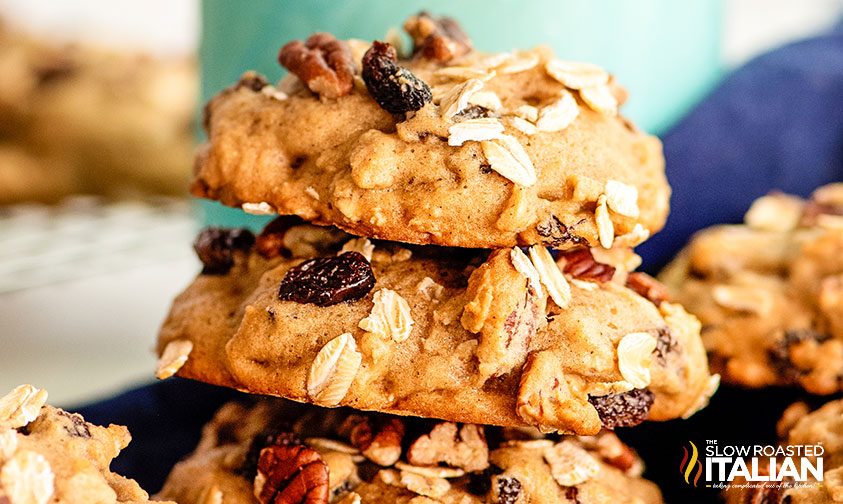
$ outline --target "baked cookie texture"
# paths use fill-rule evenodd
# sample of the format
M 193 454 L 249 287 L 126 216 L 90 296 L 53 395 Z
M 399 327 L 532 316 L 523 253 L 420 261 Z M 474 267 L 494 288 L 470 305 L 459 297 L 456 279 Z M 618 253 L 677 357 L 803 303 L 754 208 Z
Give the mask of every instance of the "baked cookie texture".
M 443 56 L 417 40 L 415 53 L 392 62 L 390 55 L 399 53 L 387 44 L 337 40 L 319 33 L 307 41 L 287 44 L 279 57 L 294 73 L 275 86 L 251 72 L 206 105 L 204 125 L 209 139 L 196 158 L 192 194 L 253 211 L 299 216 L 316 224 L 333 225 L 355 235 L 411 243 L 463 247 L 498 248 L 542 243 L 561 250 L 585 244 L 610 246 L 616 237 L 625 246 L 635 245 L 662 227 L 668 213 L 669 189 L 659 140 L 638 130 L 616 111 L 627 95 L 604 70 L 593 65 L 558 60 L 547 47 L 489 55 L 471 49 L 470 42 L 446 37 L 444 44 L 459 48 Z M 419 36 L 419 24 L 442 23 L 422 15 L 408 21 L 408 32 Z
M 812 413 L 806 403 L 796 402 L 786 409 L 776 426 L 780 439 L 780 445 L 823 445 L 823 479 L 820 483 L 813 477 L 802 486 L 795 488 L 744 488 L 740 489 L 733 487 L 723 493 L 727 504 L 740 504 L 748 502 L 802 504 L 828 504 L 840 501 L 843 496 L 843 431 L 843 400 L 838 399 L 827 403 Z M 816 456 L 808 458 L 816 465 Z
M 289 401 L 261 399 L 250 405 L 228 403 L 203 430 L 202 438 L 194 453 L 175 466 L 159 496 L 185 504 L 251 504 L 261 502 L 357 503 L 556 503 L 560 502 L 599 503 L 662 503 L 658 487 L 641 477 L 643 465 L 636 453 L 609 431 L 593 436 L 544 436 L 534 430 L 489 427 L 300 405 Z
M 782 194 L 771 194 L 756 201 L 746 215 L 744 225 L 717 226 L 700 232 L 660 276 L 674 290 L 675 298 L 703 322 L 703 339 L 713 368 L 729 382 L 751 387 L 794 385 L 816 394 L 829 394 L 840 390 L 843 377 L 843 184 L 834 184 L 818 188 L 808 201 Z
M 125 478 L 110 471 L 109 464 L 132 439 L 126 427 L 115 425 L 101 427 L 88 423 L 79 415 L 46 405 L 47 392 L 29 385 L 21 385 L 0 399 L 0 502 L 7 504 L 46 504 L 115 503 L 136 504 L 150 502 L 148 494 L 133 480 Z
M 630 250 L 581 250 L 560 254 L 557 263 L 541 245 L 524 252 L 517 248 L 491 251 L 406 246 L 351 237 L 339 230 L 280 220 L 270 224 L 256 240 L 245 231 L 208 230 L 195 244 L 206 268 L 176 300 L 159 334 L 158 352 L 161 356 L 159 378 L 174 374 L 252 393 L 281 396 L 298 401 L 479 424 L 540 427 L 545 430 L 591 435 L 606 427 L 635 425 L 645 419 L 666 420 L 689 415 L 706 404 L 718 381 L 709 374 L 698 321 L 676 304 L 638 294 L 652 295 L 659 283 L 622 269 L 637 258 Z M 330 286 L 321 291 L 307 282 L 324 273 Z M 370 271 L 372 283 L 361 275 L 364 268 Z

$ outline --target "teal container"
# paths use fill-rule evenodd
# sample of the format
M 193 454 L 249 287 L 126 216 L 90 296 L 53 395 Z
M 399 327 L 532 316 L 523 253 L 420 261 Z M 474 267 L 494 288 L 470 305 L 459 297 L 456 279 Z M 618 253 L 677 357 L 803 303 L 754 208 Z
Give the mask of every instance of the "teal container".
M 722 0 L 455 0 L 251 0 L 247 2 L 233 2 L 229 0 L 202 0 L 202 37 L 200 52 L 202 103 L 236 80 L 244 70 L 254 69 L 275 81 L 285 73 L 276 61 L 278 49 L 289 40 L 306 37 L 315 31 L 328 31 L 340 38 L 382 39 L 389 28 L 399 27 L 406 17 L 421 10 L 456 17 L 479 49 L 485 51 L 502 51 L 544 44 L 551 45 L 560 58 L 597 63 L 612 72 L 631 93 L 623 112 L 646 130 L 658 134 L 666 130 L 709 90 L 721 76 L 720 46 L 722 19 Z M 218 225 L 252 225 L 259 228 L 266 220 L 244 215 L 240 210 L 228 209 L 214 203 L 202 202 L 203 222 Z

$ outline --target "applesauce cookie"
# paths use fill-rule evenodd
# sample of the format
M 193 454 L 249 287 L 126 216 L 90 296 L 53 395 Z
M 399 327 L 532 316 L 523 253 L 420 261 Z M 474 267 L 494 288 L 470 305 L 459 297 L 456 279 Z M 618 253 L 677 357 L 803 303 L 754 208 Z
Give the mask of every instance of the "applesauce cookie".
M 326 409 L 266 398 L 248 406 L 232 402 L 222 407 L 205 429 L 194 453 L 175 466 L 159 495 L 185 504 L 329 503 L 414 503 L 495 504 L 576 502 L 581 503 L 662 503 L 659 488 L 641 477 L 643 465 L 637 454 L 609 431 L 592 436 L 544 436 L 532 429 L 511 429 L 357 412 L 346 409 Z
M 148 494 L 134 481 L 111 472 L 108 465 L 128 443 L 131 438 L 126 427 L 114 425 L 102 427 L 88 423 L 79 415 L 46 405 L 47 392 L 29 385 L 21 385 L 0 399 L 0 504 L 140 503 L 150 502 Z
M 175 301 L 159 335 L 159 377 L 178 375 L 254 393 L 282 396 L 299 401 L 480 424 L 525 425 L 580 434 L 595 434 L 603 427 L 632 426 L 646 419 L 663 420 L 689 415 L 705 404 L 718 379 L 709 375 L 697 320 L 675 303 L 652 301 L 636 293 L 654 291 L 655 280 L 594 259 L 630 263 L 629 253 L 611 255 L 585 248 L 559 254 L 557 261 L 541 246 L 484 251 L 435 247 L 404 247 L 391 242 L 375 242 L 282 217 L 270 224 L 257 239 L 246 230 L 209 229 L 200 234 L 195 246 L 204 265 L 203 272 Z
M 843 400 L 838 399 L 827 403 L 812 413 L 806 403 L 798 402 L 793 404 L 785 410 L 776 427 L 780 437 L 780 445 L 821 445 L 824 451 L 822 455 L 823 480 L 818 482 L 809 471 L 809 479 L 797 486 L 785 481 L 783 486 L 767 482 L 766 487 L 752 488 L 730 488 L 724 494 L 727 504 L 759 503 L 780 504 L 818 504 L 840 502 L 843 497 L 843 430 Z M 813 455 L 808 457 L 813 466 L 817 466 L 817 457 Z M 736 479 L 735 483 L 742 483 L 742 479 Z
M 816 190 L 809 201 L 779 193 L 762 197 L 754 203 L 746 215 L 744 225 L 718 226 L 699 232 L 660 277 L 674 289 L 677 300 L 703 322 L 703 339 L 714 369 L 730 382 L 747 386 L 794 385 L 816 394 L 828 394 L 841 390 L 843 382 L 843 184 L 832 184 Z
M 400 55 L 395 47 L 383 42 L 341 41 L 325 33 L 284 45 L 278 58 L 292 73 L 276 87 L 254 73 L 246 73 L 238 83 L 212 99 L 205 109 L 204 124 L 209 140 L 196 159 L 192 194 L 258 213 L 297 215 L 313 223 L 338 226 L 352 234 L 408 243 L 487 248 L 542 244 L 562 250 L 586 244 L 633 246 L 661 228 L 667 216 L 669 193 L 659 139 L 640 132 L 617 112 L 626 95 L 606 71 L 594 65 L 557 60 L 547 48 L 492 54 L 476 52 L 455 22 L 419 14 L 404 25 L 415 41 L 412 55 Z

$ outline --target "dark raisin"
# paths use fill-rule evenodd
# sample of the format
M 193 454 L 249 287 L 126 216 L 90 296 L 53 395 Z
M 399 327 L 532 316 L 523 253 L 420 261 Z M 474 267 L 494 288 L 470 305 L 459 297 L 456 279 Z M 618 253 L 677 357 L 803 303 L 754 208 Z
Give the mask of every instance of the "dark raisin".
M 578 492 L 579 492 L 577 487 L 567 487 L 565 491 L 565 495 L 566 499 L 576 504 L 579 504 L 580 502 L 578 499 Z
M 608 429 L 613 429 L 619 427 L 630 427 L 640 424 L 648 417 L 649 411 L 654 401 L 655 395 L 647 389 L 634 389 L 628 392 L 603 396 L 589 397 L 589 401 L 596 409 L 604 427 Z
M 673 337 L 671 329 L 669 327 L 665 327 L 658 330 L 655 352 L 657 358 L 662 363 L 666 362 L 667 355 L 678 350 L 679 345 L 678 341 Z
M 565 262 L 563 268 L 564 272 L 571 275 L 575 278 L 586 281 L 607 282 L 613 278 L 616 269 L 612 266 L 596 261 L 589 248 L 581 248 L 572 251 L 560 252 L 559 257 L 564 258 Z
M 541 224 L 537 225 L 536 230 L 539 235 L 544 238 L 543 242 L 553 248 L 559 248 L 564 245 L 570 244 L 575 245 L 587 245 L 587 240 L 580 236 L 571 233 L 566 225 L 558 218 L 553 214 L 549 220 Z
M 71 423 L 70 425 L 64 426 L 65 431 L 74 437 L 91 438 L 90 428 L 81 415 L 74 413 L 69 413 L 62 410 L 58 410 L 59 414 L 69 419 Z
M 429 86 L 405 68 L 397 65 L 397 53 L 394 47 L 385 42 L 375 41 L 362 59 L 362 76 L 370 94 L 383 109 L 393 114 L 403 114 L 407 112 L 419 110 L 432 100 L 432 94 Z
M 820 344 L 830 339 L 829 335 L 819 333 L 810 329 L 786 330 L 783 337 L 774 343 L 772 347 L 768 349 L 768 358 L 781 375 L 789 380 L 796 380 L 805 372 L 795 366 L 791 359 L 790 353 L 791 347 L 802 342 L 813 341 Z
M 345 301 L 357 300 L 368 294 L 375 285 L 375 278 L 370 264 L 363 255 L 357 252 L 347 252 L 340 255 L 311 259 L 289 270 L 281 282 L 278 295 L 280 300 L 324 306 L 329 306 Z
M 491 490 L 492 478 L 496 475 L 503 473 L 503 469 L 491 463 L 485 470 L 469 473 L 468 478 L 467 487 L 468 491 L 475 495 L 486 495 Z
M 250 481 L 254 480 L 257 473 L 260 454 L 263 449 L 270 446 L 288 446 L 301 444 L 300 439 L 294 434 L 288 432 L 270 431 L 265 431 L 255 437 L 252 441 L 241 466 L 237 471 L 243 477 Z
M 209 275 L 225 275 L 234 265 L 234 251 L 248 252 L 255 243 L 255 236 L 248 230 L 243 228 L 227 229 L 223 228 L 209 227 L 201 232 L 194 243 L 194 249 L 203 264 L 202 274 Z
M 454 116 L 454 121 L 459 121 L 471 119 L 495 117 L 496 115 L 493 111 L 484 107 L 477 105 L 472 106 L 468 107 Z
M 499 504 L 515 504 L 520 496 L 522 490 L 522 486 L 519 480 L 514 477 L 508 476 L 499 476 L 497 479 L 497 493 L 498 495 L 496 503 Z
M 235 85 L 235 89 L 246 88 L 258 93 L 261 90 L 270 83 L 261 75 L 251 71 L 243 74 Z

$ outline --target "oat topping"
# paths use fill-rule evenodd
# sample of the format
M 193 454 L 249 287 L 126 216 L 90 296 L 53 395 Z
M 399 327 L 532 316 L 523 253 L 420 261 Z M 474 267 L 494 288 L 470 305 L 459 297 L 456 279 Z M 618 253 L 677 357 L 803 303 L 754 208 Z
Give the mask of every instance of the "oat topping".
M 565 61 L 553 59 L 546 63 L 545 69 L 549 75 L 570 89 L 580 90 L 597 86 L 604 85 L 609 81 L 609 74 L 599 66 L 588 63 Z
M 254 215 L 274 215 L 277 213 L 273 207 L 269 203 L 265 202 L 260 202 L 258 203 L 243 203 L 241 206 L 243 211 L 249 214 Z
M 585 482 L 595 477 L 600 471 L 600 464 L 590 453 L 571 441 L 563 440 L 552 447 L 545 449 L 544 454 L 545 461 L 550 465 L 552 475 L 559 485 L 565 487 L 574 486 Z
M 164 349 L 157 363 L 156 377 L 163 380 L 176 374 L 179 369 L 186 363 L 189 356 L 193 349 L 193 343 L 188 340 L 175 340 L 169 342 Z
M 531 122 L 536 122 L 538 119 L 539 111 L 537 107 L 530 105 L 525 104 L 520 106 L 513 110 L 513 114 L 516 116 L 524 119 Z
M 16 451 L 18 446 L 17 431 L 13 428 L 4 428 L 0 430 L 0 466 L 2 462 L 11 457 Z
M 793 230 L 799 225 L 804 209 L 804 203 L 800 198 L 780 193 L 766 195 L 754 201 L 745 215 L 744 220 L 749 227 L 764 231 L 774 231 L 783 232 Z
M 443 478 L 425 476 L 406 471 L 400 471 L 400 484 L 411 491 L 423 496 L 435 499 L 442 497 L 450 490 L 451 486 L 449 482 Z
M 473 95 L 483 88 L 484 83 L 477 79 L 469 79 L 464 82 L 453 86 L 441 99 L 439 104 L 442 118 L 447 120 L 452 118 L 466 109 Z
M 537 297 L 543 297 L 542 283 L 539 271 L 529 257 L 518 247 L 513 247 L 510 252 L 510 259 L 515 269 L 528 280 L 528 284 L 536 294 Z
M 434 77 L 441 78 L 445 78 L 455 80 L 459 80 L 478 79 L 484 82 L 491 80 L 496 74 L 496 72 L 478 68 L 465 66 L 449 66 L 438 69 L 433 73 Z
M 712 298 L 719 306 L 740 312 L 748 312 L 763 316 L 770 313 L 773 307 L 773 301 L 770 292 L 760 287 L 728 285 L 724 284 L 720 284 L 713 287 L 711 291 Z
M 480 90 L 470 95 L 468 102 L 471 105 L 478 106 L 493 112 L 496 112 L 503 108 L 502 102 L 495 92 L 491 91 Z
M 562 272 L 547 249 L 543 246 L 539 245 L 535 245 L 529 248 L 530 259 L 538 272 L 541 282 L 556 305 L 562 308 L 566 308 L 571 299 L 571 292 L 570 287 Z
M 638 192 L 637 187 L 614 180 L 608 180 L 605 185 L 605 189 L 606 201 L 609 209 L 621 215 L 629 217 L 638 218 L 640 213 L 638 202 Z
M 614 240 L 614 227 L 609 214 L 606 195 L 601 195 L 598 199 L 595 214 L 595 219 L 597 224 L 599 241 L 602 247 L 608 249 L 612 247 Z
M 618 102 L 608 85 L 603 84 L 591 87 L 587 87 L 580 89 L 579 93 L 582 100 L 593 110 L 602 114 L 613 116 L 618 114 Z
M 414 324 L 411 314 L 410 307 L 406 300 L 393 290 L 387 289 L 382 289 L 375 292 L 373 299 L 373 306 L 369 315 L 360 321 L 359 327 L 367 332 L 375 334 L 385 339 L 394 341 L 399 343 L 405 341 L 410 335 Z
M 499 74 L 511 74 L 518 73 L 529 70 L 535 67 L 540 61 L 539 55 L 533 52 L 525 51 L 518 51 L 514 53 L 509 53 L 510 57 L 501 62 L 501 64 L 494 67 Z
M 459 146 L 468 141 L 483 141 L 503 138 L 504 126 L 497 118 L 478 118 L 461 121 L 452 125 L 448 129 L 449 133 L 448 144 L 452 146 Z
M 527 135 L 533 135 L 538 132 L 538 128 L 532 123 L 520 117 L 515 116 L 509 119 L 512 126 L 519 131 Z
M 444 292 L 444 286 L 439 284 L 429 277 L 424 277 L 417 286 L 417 290 L 425 296 L 429 300 L 439 300 Z
M 632 231 L 616 237 L 613 243 L 617 247 L 633 248 L 641 244 L 650 237 L 650 231 L 643 227 L 640 223 L 636 223 L 632 230 Z
M 643 388 L 648 386 L 651 380 L 650 369 L 653 351 L 655 350 L 657 341 L 651 334 L 643 332 L 626 334 L 618 344 L 617 353 L 619 370 L 624 379 L 636 388 Z
M 461 476 L 465 471 L 471 472 L 483 470 L 488 467 L 488 448 L 482 427 L 468 424 L 459 427 L 453 422 L 440 422 L 427 434 L 421 436 L 412 443 L 407 452 L 407 460 L 412 464 L 419 466 L 426 466 L 422 469 L 437 471 L 426 475 L 448 478 Z M 460 470 L 449 469 L 441 467 L 443 464 Z
M 438 478 L 449 479 L 462 477 L 467 473 L 464 470 L 457 468 L 430 466 L 422 466 L 414 465 L 402 462 L 396 462 L 394 466 L 400 471 L 418 475 L 430 478 Z
M 332 451 L 350 455 L 356 455 L 360 453 L 360 450 L 351 445 L 327 438 L 317 437 L 303 439 L 305 444 L 319 451 Z
M 283 101 L 287 99 L 288 95 L 270 84 L 268 84 L 262 88 L 260 92 L 264 95 L 272 99 L 279 101 Z
M 576 119 L 579 114 L 579 107 L 573 95 L 566 90 L 563 90 L 559 99 L 551 104 L 541 108 L 538 115 L 536 126 L 539 131 L 552 132 L 560 131 L 566 128 Z
M 368 238 L 353 238 L 344 244 L 338 255 L 348 252 L 358 252 L 370 262 L 371 262 L 375 247 Z
M 39 389 L 28 384 L 17 386 L 8 394 L 0 399 L 0 429 L 5 428 L 9 428 L 14 429 L 24 427 L 36 419 L 47 400 L 47 391 L 43 389 Z
M 481 142 L 484 154 L 492 169 L 514 183 L 527 187 L 534 185 L 537 181 L 536 171 L 527 153 L 517 139 L 508 135 L 502 135 L 495 140 Z
M 362 356 L 356 347 L 356 342 L 350 333 L 344 333 L 330 341 L 319 351 L 310 368 L 307 383 L 307 392 L 311 399 L 318 404 L 326 406 L 335 406 L 345 397 L 358 371 L 362 360 Z
M 12 504 L 46 504 L 52 497 L 54 490 L 54 481 L 55 477 L 47 460 L 40 454 L 26 450 L 18 452 L 0 468 L 0 488 L 2 488 Z

